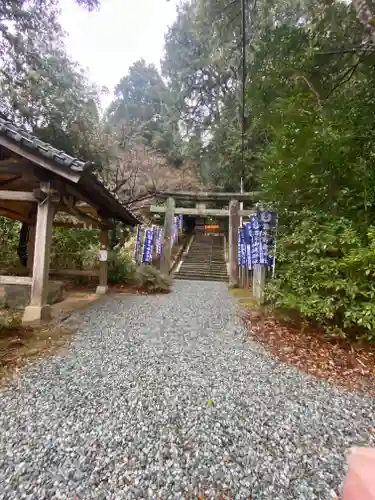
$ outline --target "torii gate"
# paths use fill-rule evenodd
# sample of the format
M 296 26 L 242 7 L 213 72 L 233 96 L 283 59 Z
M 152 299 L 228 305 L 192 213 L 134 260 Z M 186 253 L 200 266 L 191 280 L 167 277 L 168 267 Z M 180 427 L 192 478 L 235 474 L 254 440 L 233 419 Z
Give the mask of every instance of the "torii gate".
M 173 219 L 175 215 L 193 215 L 206 216 L 229 217 L 228 250 L 229 272 L 229 284 L 233 287 L 237 287 L 239 283 L 237 254 L 238 250 L 238 232 L 241 217 L 254 215 L 254 209 L 240 210 L 240 202 L 254 202 L 259 196 L 260 192 L 247 192 L 241 193 L 231 192 L 164 192 L 156 195 L 156 198 L 166 200 L 166 205 L 162 206 L 152 205 L 150 209 L 152 213 L 165 213 L 164 232 L 164 237 L 161 260 L 161 270 L 167 274 L 170 267 Z M 206 203 L 210 201 L 229 201 L 229 209 L 214 209 L 206 208 Z M 196 208 L 176 207 L 175 200 L 186 201 L 192 201 L 196 203 Z M 256 271 L 256 275 L 260 274 Z

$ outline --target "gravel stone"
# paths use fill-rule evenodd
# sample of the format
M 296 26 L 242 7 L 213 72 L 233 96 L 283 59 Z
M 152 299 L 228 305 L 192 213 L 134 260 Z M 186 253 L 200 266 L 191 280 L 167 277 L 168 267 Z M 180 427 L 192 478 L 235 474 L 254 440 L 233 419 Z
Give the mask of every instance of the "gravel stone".
M 175 290 L 171 295 L 112 297 L 86 312 L 74 316 L 72 320 L 81 322 L 80 330 L 68 349 L 34 364 L 13 379 L 0 393 L 0 500 L 151 499 L 224 498 L 262 500 L 327 500 L 340 487 L 345 471 L 345 453 L 349 446 L 374 445 L 375 400 L 364 395 L 352 394 L 310 377 L 273 359 L 257 342 L 247 337 L 238 314 L 236 302 L 223 283 L 191 282 L 175 282 Z

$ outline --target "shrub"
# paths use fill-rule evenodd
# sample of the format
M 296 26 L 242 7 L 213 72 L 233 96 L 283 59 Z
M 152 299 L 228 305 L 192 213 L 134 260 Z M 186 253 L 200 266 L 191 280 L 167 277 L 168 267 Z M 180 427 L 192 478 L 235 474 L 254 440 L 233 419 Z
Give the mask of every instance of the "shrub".
M 304 318 L 316 321 L 325 327 L 328 332 L 338 333 L 352 339 L 375 340 L 375 235 L 371 230 L 364 236 L 348 219 L 326 216 L 322 217 L 312 216 L 298 224 L 278 239 L 277 278 L 268 284 L 266 294 L 267 298 L 276 308 L 295 311 Z
M 135 266 L 130 255 L 124 250 L 122 249 L 118 251 L 113 251 L 109 252 L 108 257 L 108 282 L 111 284 L 115 284 L 117 285 L 127 283 L 133 281 L 135 273 Z
M 20 264 L 19 258 L 17 254 L 17 249 L 19 241 L 19 236 L 21 225 L 19 222 L 8 219 L 4 217 L 0 217 L 0 240 L 2 243 L 1 248 L 0 267 L 5 269 L 19 266 Z
M 7 333 L 6 332 L 17 329 L 21 326 L 22 320 L 22 316 L 19 311 L 6 310 L 8 311 L 3 311 L 1 315 L 0 316 L 0 334 L 3 332 Z
M 171 290 L 172 280 L 169 276 L 164 274 L 158 269 L 153 266 L 149 265 L 144 265 L 142 264 L 136 268 L 135 277 L 135 283 L 138 288 L 147 292 L 154 293 L 169 293 Z
M 52 240 L 50 262 L 51 269 L 94 269 L 97 265 L 98 261 L 99 235 L 98 230 L 87 229 L 83 228 L 66 228 L 54 227 Z

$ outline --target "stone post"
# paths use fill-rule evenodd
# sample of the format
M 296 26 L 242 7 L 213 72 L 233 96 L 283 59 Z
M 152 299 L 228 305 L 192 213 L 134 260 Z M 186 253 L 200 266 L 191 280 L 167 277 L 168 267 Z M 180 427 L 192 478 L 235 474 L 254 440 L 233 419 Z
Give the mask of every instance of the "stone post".
M 164 227 L 163 236 L 162 253 L 160 263 L 160 270 L 165 274 L 169 274 L 170 267 L 171 263 L 172 241 L 172 231 L 174 214 L 175 206 L 175 201 L 173 197 L 169 197 L 166 203 L 166 207 Z
M 109 239 L 109 235 L 108 228 L 101 228 L 100 235 L 100 249 L 99 258 L 100 262 L 99 275 L 99 284 L 96 289 L 96 295 L 103 295 L 107 293 L 108 289 L 108 255 Z
M 266 266 L 259 264 L 255 264 L 253 270 L 253 296 L 259 303 L 263 303 L 264 299 L 264 291 L 266 280 Z
M 231 200 L 229 204 L 229 234 L 228 238 L 229 252 L 229 285 L 234 288 L 238 287 L 238 230 L 240 222 L 239 207 L 239 202 L 236 200 Z

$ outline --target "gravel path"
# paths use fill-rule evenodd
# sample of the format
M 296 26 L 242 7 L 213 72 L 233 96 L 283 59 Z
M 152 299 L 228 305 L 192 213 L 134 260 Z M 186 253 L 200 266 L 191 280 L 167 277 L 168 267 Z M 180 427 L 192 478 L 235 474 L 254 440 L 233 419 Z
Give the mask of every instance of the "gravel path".
M 68 500 L 153 498 L 168 499 L 197 499 L 199 494 L 205 498 L 326 500 L 332 498 L 333 490 L 340 485 L 344 471 L 344 452 L 350 445 L 366 445 L 372 442 L 370 427 L 374 425 L 375 405 L 373 399 L 338 391 L 329 385 L 312 379 L 271 359 L 259 345 L 245 338 L 234 301 L 223 283 L 176 282 L 174 294 L 154 297 L 125 297 L 111 298 L 101 305 L 77 316 L 83 321 L 80 331 L 68 351 L 43 360 L 30 368 L 0 393 L 0 499 Z

